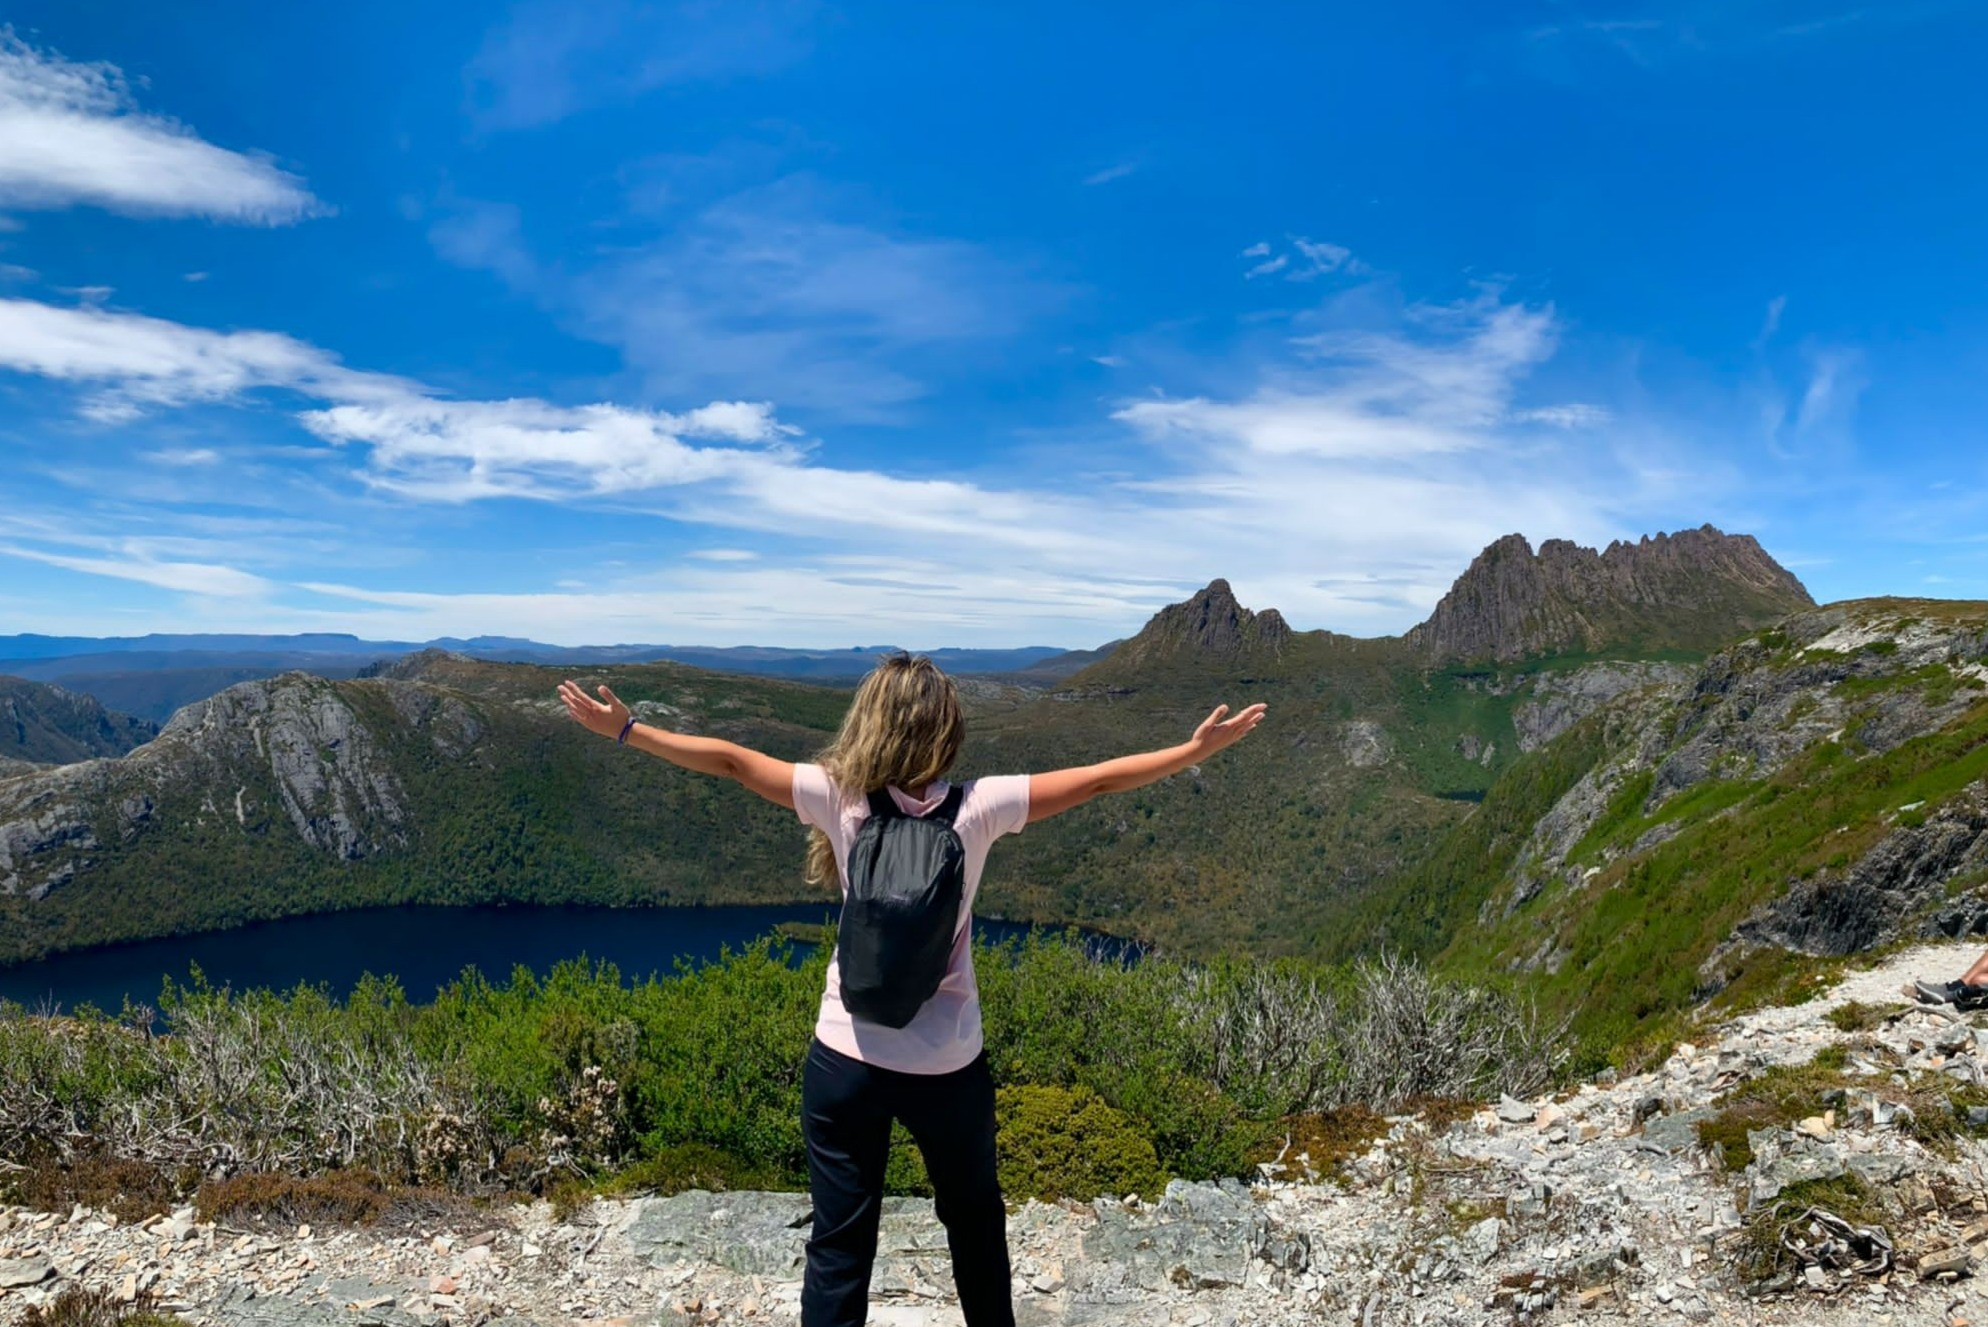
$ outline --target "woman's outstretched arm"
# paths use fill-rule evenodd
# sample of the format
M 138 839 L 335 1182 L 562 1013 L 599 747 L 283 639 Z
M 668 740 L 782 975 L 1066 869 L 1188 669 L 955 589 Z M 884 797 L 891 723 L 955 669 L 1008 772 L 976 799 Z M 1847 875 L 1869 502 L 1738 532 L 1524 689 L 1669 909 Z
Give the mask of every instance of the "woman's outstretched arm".
M 723 739 L 678 734 L 662 728 L 637 722 L 629 730 L 626 744 L 692 771 L 732 779 L 758 795 L 792 810 L 794 765 Z M 597 688 L 602 700 L 592 698 L 573 680 L 562 681 L 557 691 L 570 716 L 590 730 L 610 738 L 618 737 L 632 716 L 627 707 L 605 684 Z
M 1100 795 L 1138 788 L 1180 771 L 1215 754 L 1248 734 L 1262 720 L 1267 707 L 1260 703 L 1249 706 L 1232 717 L 1227 717 L 1228 705 L 1218 705 L 1188 741 L 1173 747 L 1109 760 L 1096 764 L 1029 776 L 1029 823 L 1034 823 L 1076 807 Z

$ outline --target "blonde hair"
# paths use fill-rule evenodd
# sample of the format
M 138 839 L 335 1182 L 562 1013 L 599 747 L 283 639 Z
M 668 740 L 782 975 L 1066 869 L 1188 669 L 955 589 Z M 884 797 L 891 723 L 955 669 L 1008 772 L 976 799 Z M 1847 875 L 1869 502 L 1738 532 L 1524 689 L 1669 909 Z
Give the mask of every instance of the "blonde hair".
M 913 792 L 946 775 L 960 752 L 966 729 L 955 685 L 929 658 L 899 652 L 884 657 L 858 686 L 835 739 L 816 758 L 834 784 L 845 793 L 863 796 L 891 786 Z M 818 829 L 810 833 L 806 863 L 806 881 L 818 885 L 834 884 L 839 876 L 833 848 L 828 836 Z

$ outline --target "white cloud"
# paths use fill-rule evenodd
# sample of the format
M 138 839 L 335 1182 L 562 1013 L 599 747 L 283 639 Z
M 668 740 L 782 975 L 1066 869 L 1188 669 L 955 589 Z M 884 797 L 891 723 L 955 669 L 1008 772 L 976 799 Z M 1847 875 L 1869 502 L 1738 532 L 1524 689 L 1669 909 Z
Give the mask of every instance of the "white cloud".
M 108 423 L 132 418 L 145 406 L 224 400 L 256 388 L 285 387 L 340 400 L 360 400 L 407 394 L 416 389 L 400 379 L 348 370 L 327 353 L 282 334 L 262 331 L 217 332 L 159 319 L 89 307 L 65 308 L 25 299 L 0 299 L 0 368 L 96 387 L 84 410 L 89 417 Z
M 751 550 L 732 548 L 709 548 L 691 551 L 688 556 L 702 560 L 717 562 L 744 562 L 757 560 L 759 554 Z
M 143 583 L 154 587 L 208 597 L 231 598 L 260 598 L 276 588 L 266 579 L 223 565 L 161 560 L 139 555 L 116 557 L 79 557 L 16 545 L 0 544 L 0 554 L 80 572 Z
M 1275 274 L 1288 266 L 1290 259 L 1288 255 L 1280 255 L 1260 262 L 1245 271 L 1245 279 L 1253 279 L 1257 277 Z
M 774 417 L 771 402 L 712 402 L 676 417 L 677 428 L 691 436 L 717 438 L 743 442 L 774 442 L 783 437 L 800 434 L 797 427 L 780 424 Z
M 1087 186 L 1097 186 L 1126 177 L 1136 172 L 1138 168 L 1135 163 L 1126 162 L 1113 165 L 1095 172 L 1084 178 L 1083 183 Z
M 694 447 L 685 436 L 721 437 L 736 441 L 775 443 L 785 434 L 760 405 L 721 402 L 685 416 L 607 405 L 560 407 L 536 400 L 452 401 L 409 396 L 363 404 L 346 404 L 304 413 L 301 420 L 314 434 L 336 444 L 357 443 L 367 449 L 366 478 L 381 487 L 430 501 L 464 502 L 497 496 L 560 500 L 695 485 L 738 476 L 748 467 L 769 462 L 766 448 Z
M 23 43 L 8 28 L 0 28 L 0 207 L 42 209 L 87 205 L 138 215 L 203 216 L 214 220 L 261 225 L 286 224 L 325 210 L 299 179 L 262 157 L 218 148 L 174 120 L 139 110 L 120 71 L 113 65 L 76 63 Z

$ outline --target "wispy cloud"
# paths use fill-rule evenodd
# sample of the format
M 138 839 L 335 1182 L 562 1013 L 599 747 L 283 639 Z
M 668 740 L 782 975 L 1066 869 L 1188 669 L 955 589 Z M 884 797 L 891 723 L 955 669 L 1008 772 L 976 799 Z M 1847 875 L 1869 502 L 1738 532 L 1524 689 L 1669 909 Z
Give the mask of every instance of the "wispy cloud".
M 1009 335 L 1062 296 L 1058 287 L 1015 261 L 965 241 L 906 233 L 862 216 L 866 208 L 802 172 L 706 198 L 670 190 L 659 234 L 604 254 L 592 266 L 549 270 L 537 263 L 525 243 L 518 209 L 504 204 L 462 203 L 430 232 L 440 254 L 463 265 L 488 269 L 559 316 L 573 332 L 618 348 L 650 392 L 667 397 L 778 395 L 784 406 L 814 409 L 839 418 L 880 418 L 928 392 L 927 374 L 963 351 Z M 697 187 L 724 178 L 700 168 Z
M 1778 295 L 1768 301 L 1760 328 L 1751 346 L 1758 351 L 1774 338 L 1779 330 L 1787 305 L 1787 296 Z
M 1831 347 L 1817 350 L 1811 357 L 1811 372 L 1796 416 L 1795 427 L 1800 434 L 1811 434 L 1830 424 L 1847 419 L 1866 384 L 1861 353 L 1853 349 Z
M 87 557 L 62 554 L 0 542 L 0 554 L 74 571 L 136 582 L 157 588 L 200 596 L 236 599 L 265 597 L 277 587 L 265 579 L 225 565 L 158 560 L 139 553 L 110 557 Z
M 1811 345 L 1802 352 L 1800 392 L 1792 394 L 1772 371 L 1764 366 L 1757 398 L 1758 414 L 1769 454 L 1783 461 L 1815 459 L 1820 454 L 1840 454 L 1853 443 L 1852 428 L 1860 395 L 1868 384 L 1863 353 L 1852 347 Z
M 1243 273 L 1246 279 L 1277 275 L 1288 281 L 1308 282 L 1329 274 L 1361 275 L 1370 270 L 1344 246 L 1293 235 L 1281 253 L 1267 241 L 1260 241 L 1241 251 L 1240 257 L 1257 260 Z
M 220 461 L 220 453 L 212 448 L 185 448 L 154 451 L 145 454 L 144 459 L 163 465 L 182 468 L 212 466 Z
M 1604 426 L 1613 419 L 1613 412 L 1604 407 L 1586 403 L 1568 403 L 1523 409 L 1513 413 L 1513 421 L 1521 423 L 1539 423 L 1562 429 L 1586 429 Z
M 1130 176 L 1138 170 L 1138 164 L 1131 162 L 1122 162 L 1099 170 L 1085 177 L 1082 182 L 1087 186 L 1097 186 Z
M 1865 18 L 1869 11 L 1861 8 L 1820 15 L 1810 19 L 1785 24 L 1775 29 L 1775 35 L 1783 37 L 1796 37 L 1805 36 L 1855 23 Z
M 487 128 L 514 129 L 552 122 L 594 106 L 630 99 L 668 85 L 766 75 L 805 57 L 821 7 L 811 0 L 729 0 L 721 5 L 692 0 L 662 4 L 622 0 L 578 6 L 556 0 L 526 0 L 489 32 L 467 72 L 471 112 Z
M 0 208 L 43 209 L 88 205 L 139 215 L 203 216 L 218 221 L 266 225 L 287 224 L 325 210 L 300 180 L 263 157 L 216 147 L 173 119 L 139 110 L 122 73 L 114 65 L 77 63 L 22 42 L 9 28 L 0 28 Z

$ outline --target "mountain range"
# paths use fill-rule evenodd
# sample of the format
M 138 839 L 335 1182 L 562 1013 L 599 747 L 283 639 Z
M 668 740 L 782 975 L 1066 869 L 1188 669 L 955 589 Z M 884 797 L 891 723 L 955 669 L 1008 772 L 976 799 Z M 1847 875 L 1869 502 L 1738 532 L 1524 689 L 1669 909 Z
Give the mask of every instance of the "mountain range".
M 1292 628 L 1274 609 L 1249 610 L 1218 580 L 1069 674 L 963 678 L 971 722 L 963 773 L 1047 769 L 1179 740 L 1216 700 L 1271 706 L 1260 734 L 1205 766 L 1041 824 L 1005 846 L 981 898 L 990 914 L 1101 927 L 1192 954 L 1357 956 L 1383 946 L 1522 980 L 1571 1013 L 1595 1044 L 1620 1044 L 1697 999 L 1733 997 L 1781 979 L 1789 952 L 1849 952 L 1916 929 L 1988 926 L 1988 605 L 1876 600 L 1822 607 L 1752 539 L 1706 528 L 1593 550 L 1501 539 L 1470 564 L 1424 625 L 1376 640 Z M 570 725 L 552 696 L 563 669 L 434 649 L 403 654 L 348 680 L 293 673 L 234 686 L 180 710 L 152 740 L 122 756 L 0 771 L 0 952 L 13 956 L 330 908 L 405 901 L 779 902 L 804 898 L 796 827 L 737 788 L 632 757 Z M 589 666 L 582 680 L 607 680 L 647 718 L 803 759 L 828 738 L 847 700 L 841 688 L 650 661 Z
M 859 678 L 890 645 L 814 650 L 756 646 L 718 647 L 635 644 L 567 647 L 508 637 L 445 638 L 422 643 L 365 640 L 351 635 L 319 633 L 292 635 L 153 635 L 119 638 L 0 636 L 0 676 L 51 682 L 152 722 L 163 722 L 177 709 L 236 683 L 301 670 L 332 679 L 354 677 L 382 661 L 436 648 L 482 659 L 576 666 L 664 660 L 690 663 L 717 671 L 847 682 Z M 961 675 L 1014 674 L 1042 680 L 1058 679 L 1082 668 L 1090 656 L 1042 646 L 999 649 L 938 649 L 928 653 L 945 668 Z

